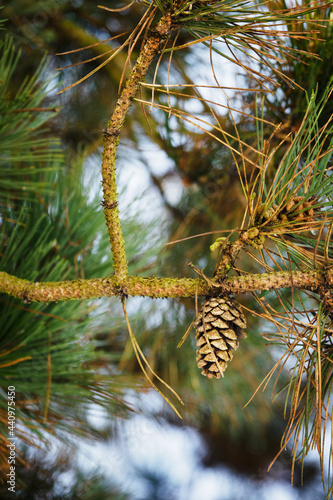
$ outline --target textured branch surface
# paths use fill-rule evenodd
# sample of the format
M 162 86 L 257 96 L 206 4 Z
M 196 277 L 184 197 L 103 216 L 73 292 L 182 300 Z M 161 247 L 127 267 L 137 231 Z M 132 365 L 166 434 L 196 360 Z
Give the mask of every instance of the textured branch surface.
M 316 291 L 324 282 L 332 289 L 333 285 L 333 270 L 324 273 L 322 271 L 296 272 L 291 275 L 290 272 L 269 273 L 228 278 L 222 284 L 212 287 L 204 280 L 185 278 L 180 279 L 174 278 L 140 277 L 128 277 L 120 282 L 115 276 L 106 278 L 57 282 L 51 282 L 35 283 L 15 277 L 4 272 L 0 272 L 0 292 L 8 294 L 28 302 L 33 301 L 47 302 L 76 299 L 88 299 L 115 296 L 144 296 L 154 298 L 176 298 L 200 296 L 207 296 L 210 292 L 215 294 L 224 293 L 233 294 L 293 287 Z
M 132 100 L 138 89 L 140 82 L 146 74 L 148 69 L 152 62 L 154 57 L 159 51 L 165 35 L 169 32 L 171 25 L 171 14 L 162 17 L 155 29 L 153 34 L 149 36 L 144 44 L 137 61 L 131 73 L 117 102 L 114 110 L 104 134 L 104 149 L 102 167 L 103 189 L 104 199 L 103 204 L 105 217 L 110 239 L 113 254 L 114 270 L 116 276 L 120 279 L 125 278 L 128 274 L 128 268 L 124 241 L 117 204 L 117 192 L 115 162 L 117 149 L 119 141 L 119 134 Z

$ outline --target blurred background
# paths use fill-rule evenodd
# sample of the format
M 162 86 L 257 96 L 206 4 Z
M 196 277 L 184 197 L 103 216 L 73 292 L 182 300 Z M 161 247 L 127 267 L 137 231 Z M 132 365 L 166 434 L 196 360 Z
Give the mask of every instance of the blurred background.
M 17 463 L 17 497 L 24 499 L 73 499 L 194 500 L 207 496 L 212 500 L 325 498 L 316 452 L 310 453 L 302 468 L 296 464 L 292 487 L 290 449 L 282 452 L 268 472 L 270 464 L 279 451 L 285 425 L 284 400 L 278 396 L 272 400 L 273 380 L 244 407 L 279 357 L 279 346 L 269 346 L 263 335 L 270 328 L 258 316 L 248 317 L 248 334 L 222 380 L 205 380 L 196 366 L 194 331 L 179 350 L 177 345 L 195 316 L 195 300 L 128 299 L 128 310 L 134 334 L 154 370 L 181 396 L 185 407 L 178 406 L 182 421 L 146 381 L 133 353 L 120 302 L 117 298 L 53 304 L 26 304 L 4 295 L 0 296 L 0 349 L 5 363 L 0 365 L 1 395 L 1 434 L 5 436 L 5 398 L 8 384 L 16 386 L 17 430 L 20 454 Z M 58 95 L 58 91 L 76 82 L 108 57 L 107 50 L 120 44 L 122 33 L 133 30 L 145 10 L 138 1 L 121 12 L 105 12 L 90 0 L 31 1 L 8 0 L 0 12 L 2 24 L 2 136 L 0 140 L 3 181 L 1 185 L 1 270 L 35 281 L 100 277 L 112 274 L 112 260 L 101 204 L 101 178 L 102 132 L 114 106 L 127 57 L 126 50 L 84 82 Z M 173 277 L 196 277 L 187 264 L 191 262 L 211 277 L 218 256 L 209 251 L 219 232 L 240 226 L 246 205 L 234 158 L 226 146 L 178 117 L 134 102 L 123 128 L 117 163 L 119 205 L 131 274 Z M 215 58 L 213 76 L 209 48 L 197 46 L 173 52 L 171 70 L 169 57 L 162 58 L 155 82 L 179 84 L 179 97 L 155 91 L 154 102 L 162 106 L 172 105 L 211 123 L 211 107 L 218 122 L 230 136 L 229 143 L 237 149 L 235 122 L 241 139 L 250 145 L 256 143 L 255 96 L 253 80 L 225 58 Z M 281 134 L 298 129 L 306 106 L 305 91 L 323 90 L 331 77 L 333 50 L 331 23 L 318 24 L 318 33 L 310 40 L 292 41 L 301 50 L 318 53 L 321 59 L 307 57 L 306 66 L 294 57 L 279 63 L 286 74 L 304 87 L 292 86 L 273 76 L 280 89 L 260 103 L 260 111 L 267 122 L 262 134 L 268 138 L 274 128 L 270 123 L 282 123 Z M 194 79 L 196 84 L 236 87 L 225 91 L 191 87 Z M 251 294 L 236 299 L 255 310 Z M 257 264 L 250 259 L 241 266 L 255 273 Z M 6 441 L 2 438 L 1 459 L 6 468 Z M 0 498 L 10 498 L 6 484 L 0 485 Z M 109 0 L 104 6 L 116 9 L 126 4 Z M 151 99 L 151 90 L 143 88 L 139 99 Z M 286 366 L 278 382 L 282 388 L 290 367 Z M 270 9 L 282 9 L 283 1 L 270 1 Z M 177 44 L 186 43 L 189 36 L 181 32 Z M 328 117 L 333 112 L 331 99 L 324 110 Z M 330 20 L 329 8 L 319 16 Z M 154 79 L 154 67 L 147 76 L 147 82 Z M 258 68 L 271 78 L 268 67 Z M 97 43 L 116 36 L 120 37 L 103 44 Z M 139 44 L 132 53 L 131 61 L 136 57 Z

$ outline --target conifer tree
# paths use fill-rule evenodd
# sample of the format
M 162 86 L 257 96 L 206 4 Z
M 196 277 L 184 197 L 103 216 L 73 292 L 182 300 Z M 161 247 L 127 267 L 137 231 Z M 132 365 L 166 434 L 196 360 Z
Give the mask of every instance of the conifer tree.
M 122 306 L 131 343 L 142 371 L 180 417 L 181 397 L 159 376 L 159 366 L 171 377 L 182 380 L 189 342 L 177 355 L 171 347 L 153 342 L 149 361 L 136 337 L 136 328 L 130 323 L 126 306 L 129 295 L 169 299 L 176 311 L 180 300 L 191 300 L 192 325 L 197 328 L 197 365 L 209 379 L 222 376 L 230 414 L 237 403 L 227 375 L 232 366 L 237 374 L 233 382 L 251 376 L 251 366 L 244 361 L 258 350 L 262 356 L 253 362 L 255 375 L 269 369 L 259 389 L 274 381 L 273 391 L 283 389 L 288 421 L 280 450 L 291 443 L 293 463 L 316 447 L 321 461 L 322 480 L 328 492 L 323 463 L 326 428 L 331 419 L 332 246 L 331 111 L 332 79 L 318 90 L 312 82 L 306 83 L 307 95 L 297 77 L 301 64 L 314 64 L 318 60 L 310 48 L 317 43 L 318 30 L 329 18 L 329 3 L 303 4 L 293 9 L 274 1 L 268 10 L 265 2 L 187 0 L 173 1 L 147 0 L 134 3 L 141 16 L 129 32 L 122 33 L 106 52 L 102 43 L 88 43 L 88 50 L 98 46 L 97 65 L 61 91 L 70 101 L 70 92 L 97 77 L 99 70 L 122 58 L 119 96 L 103 132 L 103 156 L 101 166 L 103 190 L 103 214 L 96 199 L 91 202 L 80 181 L 84 155 L 66 156 L 44 127 L 47 118 L 57 110 L 42 106 L 50 82 L 45 78 L 44 63 L 10 95 L 9 88 L 19 60 L 10 37 L 2 43 L 0 99 L 2 108 L 1 163 L 1 255 L 0 290 L 3 294 L 3 319 L 11 317 L 2 333 L 2 389 L 10 378 L 12 386 L 19 386 L 16 415 L 23 425 L 20 436 L 28 442 L 51 431 L 92 435 L 84 413 L 90 401 L 109 408 L 113 402 L 113 415 L 129 412 L 123 398 L 124 391 L 135 383 L 137 373 L 127 360 L 128 348 L 117 367 L 117 377 L 111 376 L 121 354 L 114 352 L 103 363 L 94 346 L 99 325 L 94 315 L 95 299 L 117 297 Z M 154 141 L 176 161 L 184 184 L 215 187 L 206 197 L 191 197 L 192 210 L 177 208 L 167 202 L 163 179 L 152 173 L 151 178 L 178 223 L 170 243 L 181 245 L 193 246 L 184 236 L 196 237 L 201 253 L 194 264 L 183 259 L 177 267 L 173 262 L 183 250 L 171 250 L 155 274 L 149 273 L 149 258 L 144 263 L 132 232 L 139 229 L 122 219 L 118 204 L 116 161 L 127 120 L 134 131 L 131 103 L 143 122 L 150 109 Z M 247 73 L 249 85 L 243 92 L 242 108 L 238 119 L 230 105 L 206 98 L 202 89 L 179 72 L 178 53 L 190 53 L 201 43 L 210 61 L 216 91 L 225 92 L 215 73 L 215 57 L 231 62 Z M 274 84 L 280 81 L 289 107 L 295 91 L 307 105 L 290 114 L 286 123 L 274 122 L 279 96 Z M 235 208 L 220 195 L 224 188 L 237 202 L 231 228 L 223 211 Z M 281 357 L 277 361 L 257 334 L 261 329 L 267 342 L 282 346 Z M 154 251 L 149 230 L 141 233 L 142 248 Z M 187 230 L 206 226 L 211 221 L 209 234 L 187 234 Z M 203 297 L 203 306 L 193 316 L 193 301 Z M 175 145 L 176 137 L 188 137 L 189 145 Z M 200 111 L 195 115 L 188 102 L 200 102 Z M 4 423 L 7 405 L 5 390 L 1 404 Z M 4 458 L 8 441 L 3 432 L 1 453 Z M 198 150 L 207 153 L 203 165 L 198 160 Z M 65 410 L 68 395 L 74 395 L 72 407 Z M 218 110 L 221 105 L 229 110 L 225 116 Z M 112 16 L 114 11 L 105 6 L 106 15 Z M 175 268 L 184 275 L 173 277 Z M 248 106 L 254 121 L 250 124 Z M 88 338 L 93 327 L 96 336 Z M 191 380 L 199 381 L 197 371 Z M 189 329 L 179 344 L 185 342 Z

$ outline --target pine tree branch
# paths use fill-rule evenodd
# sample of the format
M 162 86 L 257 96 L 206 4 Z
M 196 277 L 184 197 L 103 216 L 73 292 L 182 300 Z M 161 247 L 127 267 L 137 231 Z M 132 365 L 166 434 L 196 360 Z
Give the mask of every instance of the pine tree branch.
M 0 271 L 0 292 L 19 298 L 27 302 L 49 302 L 76 299 L 89 299 L 114 296 L 141 296 L 153 298 L 181 298 L 199 296 L 206 296 L 210 293 L 229 293 L 233 294 L 293 287 L 316 291 L 319 287 L 324 286 L 333 289 L 333 270 L 324 271 L 320 270 L 296 271 L 292 274 L 288 271 L 272 273 L 253 274 L 225 279 L 224 283 L 211 285 L 204 280 L 184 278 L 134 277 L 129 276 L 120 281 L 115 276 L 85 280 L 77 280 L 71 281 L 34 283 L 8 274 Z
M 118 207 L 115 163 L 120 131 L 131 103 L 139 87 L 140 82 L 147 72 L 155 56 L 159 51 L 164 40 L 171 28 L 171 13 L 167 13 L 161 18 L 159 22 L 145 42 L 138 58 L 119 98 L 104 134 L 104 149 L 102 166 L 103 188 L 104 199 L 103 204 L 105 217 L 108 229 L 113 254 L 114 272 L 118 279 L 124 279 L 128 274 L 128 266 L 126 257 L 124 239 L 121 227 Z

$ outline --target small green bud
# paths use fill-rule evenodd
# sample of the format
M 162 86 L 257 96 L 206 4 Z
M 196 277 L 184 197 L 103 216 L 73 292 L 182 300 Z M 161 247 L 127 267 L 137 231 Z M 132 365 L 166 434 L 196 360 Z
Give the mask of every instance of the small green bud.
M 247 232 L 248 238 L 251 239 L 255 238 L 259 233 L 259 231 L 257 227 L 251 227 Z
M 220 237 L 216 239 L 216 240 L 210 247 L 211 252 L 213 252 L 219 248 L 223 243 L 226 238 L 227 237 Z

